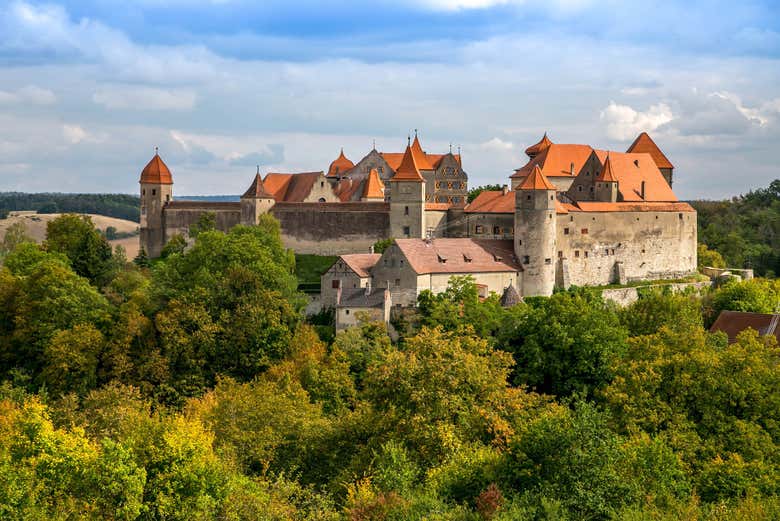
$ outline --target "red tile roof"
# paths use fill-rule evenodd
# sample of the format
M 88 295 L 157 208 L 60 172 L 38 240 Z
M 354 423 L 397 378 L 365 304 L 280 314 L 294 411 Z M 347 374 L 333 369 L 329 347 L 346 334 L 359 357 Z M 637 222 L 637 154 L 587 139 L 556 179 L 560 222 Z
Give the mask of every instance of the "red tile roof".
M 427 156 L 423 150 L 416 134 L 414 140 L 411 146 L 412 153 L 414 156 L 415 162 L 419 170 L 431 170 L 434 168 L 430 162 Z
M 354 179 L 350 177 L 346 177 L 341 179 L 334 188 L 334 192 L 342 202 L 348 202 L 354 200 L 356 193 L 362 193 L 361 189 L 365 183 L 365 179 Z
M 323 172 L 288 173 L 267 173 L 263 181 L 264 187 L 274 198 L 277 202 L 302 202 L 311 192 L 312 188 L 319 177 L 323 175 Z
M 483 191 L 463 210 L 468 213 L 513 213 L 515 210 L 515 192 L 509 191 L 505 193 L 502 191 Z
M 586 145 L 572 144 L 553 144 L 548 146 L 521 168 L 516 169 L 510 178 L 522 178 L 528 176 L 536 166 L 539 166 L 546 177 L 572 177 L 577 175 L 589 157 L 593 150 L 590 146 Z
M 517 188 L 521 190 L 556 190 L 555 186 L 551 184 L 537 164 L 532 173 L 526 177 L 522 183 Z
M 425 182 L 419 171 L 414 154 L 410 146 L 407 146 L 405 153 L 399 166 L 396 170 L 395 174 L 391 179 L 391 181 L 414 181 Z
M 339 156 L 330 165 L 327 176 L 330 177 L 334 177 L 354 167 L 354 163 L 345 156 L 342 148 Z
M 671 188 L 666 181 L 650 155 L 645 153 L 630 153 L 608 152 L 596 150 L 597 155 L 602 164 L 606 163 L 607 153 L 609 156 L 613 175 L 618 182 L 618 190 L 623 201 L 653 201 L 674 202 L 678 200 Z M 642 181 L 645 181 L 644 198 L 642 198 Z
M 264 187 L 261 175 L 258 173 L 254 179 L 252 183 L 245 193 L 243 194 L 242 198 L 273 198 L 273 195 L 268 192 Z
M 370 276 L 369 270 L 376 264 L 381 257 L 381 254 L 351 254 L 341 255 L 340 258 L 348 266 L 360 277 L 366 277 Z
M 652 157 L 658 168 L 674 168 L 672 164 L 646 132 L 642 132 L 635 140 L 628 149 L 626 153 L 648 153 Z
M 537 155 L 542 151 L 549 147 L 553 143 L 547 136 L 546 132 L 545 132 L 542 139 L 537 143 L 527 148 L 525 152 L 528 156 L 532 158 Z
M 380 199 L 384 200 L 384 185 L 376 169 L 371 169 L 367 178 L 364 183 L 363 198 L 372 199 Z
M 447 203 L 425 202 L 425 210 L 438 211 L 445 211 L 451 208 L 453 204 Z
M 780 342 L 780 314 L 768 314 L 744 312 L 732 311 L 725 310 L 720 313 L 715 322 L 710 329 L 711 332 L 723 332 L 727 334 L 729 343 L 734 343 L 738 335 L 743 331 L 749 328 L 756 330 L 761 335 L 774 335 Z
M 404 153 L 384 152 L 379 153 L 388 164 L 393 171 L 396 171 L 400 165 L 404 157 Z
M 397 239 L 395 242 L 408 261 L 410 266 L 417 274 L 449 273 L 516 272 L 522 269 L 515 259 L 512 240 L 484 240 L 461 238 L 443 238 L 430 240 L 420 239 Z
M 140 183 L 159 184 L 173 184 L 171 172 L 157 153 L 154 156 L 141 172 Z

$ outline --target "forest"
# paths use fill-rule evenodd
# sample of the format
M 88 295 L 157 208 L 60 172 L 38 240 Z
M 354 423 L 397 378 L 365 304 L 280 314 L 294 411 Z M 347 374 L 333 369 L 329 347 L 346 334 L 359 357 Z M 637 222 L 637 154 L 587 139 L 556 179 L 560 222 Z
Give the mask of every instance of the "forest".
M 10 211 L 36 211 L 43 214 L 60 213 L 78 213 L 95 214 L 138 222 L 140 218 L 139 208 L 141 203 L 137 195 L 117 194 L 78 194 L 1 192 L 0 197 L 0 218 L 5 218 Z
M 481 301 L 470 278 L 453 277 L 445 294 L 421 293 L 418 307 L 393 323 L 402 338 L 393 343 L 383 324 L 368 322 L 335 335 L 303 319 L 304 296 L 298 292 L 294 254 L 282 246 L 278 221 L 266 215 L 258 225 L 217 232 L 208 218 L 191 230 L 194 245 L 174 236 L 158 261 L 139 257 L 132 262 L 112 250 L 87 217 L 64 215 L 50 223 L 42 246 L 27 241 L 23 229 L 12 229 L 0 246 L 0 507 L 1 519 L 234 520 L 576 520 L 777 519 L 780 515 L 780 351 L 774 338 L 747 331 L 733 344 L 706 329 L 721 309 L 780 312 L 780 282 L 773 280 L 732 281 L 703 295 L 644 291 L 637 303 L 622 309 L 602 300 L 598 292 L 577 287 L 503 309 L 495 295 Z

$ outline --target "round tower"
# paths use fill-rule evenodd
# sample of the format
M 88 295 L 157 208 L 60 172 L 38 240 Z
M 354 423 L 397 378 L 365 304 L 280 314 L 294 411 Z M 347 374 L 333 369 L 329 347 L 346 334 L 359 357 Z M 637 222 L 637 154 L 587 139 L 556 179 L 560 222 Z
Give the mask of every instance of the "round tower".
M 547 296 L 551 295 L 555 285 L 556 263 L 556 233 L 557 229 L 556 208 L 556 189 L 544 175 L 537 165 L 533 171 L 515 190 L 515 253 L 523 269 L 520 288 L 523 297 L 540 295 Z
M 164 208 L 166 204 L 172 200 L 172 174 L 155 149 L 155 155 L 142 171 L 140 178 L 140 199 L 141 203 L 140 216 L 140 246 L 150 258 L 159 256 L 166 241 Z

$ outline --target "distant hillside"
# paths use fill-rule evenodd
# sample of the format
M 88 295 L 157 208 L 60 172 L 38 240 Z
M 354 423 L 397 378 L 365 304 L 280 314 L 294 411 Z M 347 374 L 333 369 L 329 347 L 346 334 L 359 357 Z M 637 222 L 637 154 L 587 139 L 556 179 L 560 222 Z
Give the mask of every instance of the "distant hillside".
M 122 245 L 125 249 L 128 258 L 132 259 L 137 255 L 140 247 L 138 233 L 138 223 L 126 220 L 94 214 L 90 216 L 95 227 L 106 235 L 112 246 Z M 26 235 L 38 243 L 46 239 L 46 224 L 61 214 L 24 214 L 0 219 L 0 242 L 5 235 L 7 229 L 13 224 L 19 222 L 24 224 Z M 119 237 L 112 240 L 111 235 Z M 110 228 L 114 229 L 106 233 Z
M 753 268 L 757 275 L 776 276 L 780 273 L 780 180 L 775 180 L 766 188 L 756 190 L 729 200 L 717 201 L 689 201 L 698 213 L 698 240 L 709 248 L 720 253 L 729 267 L 744 268 Z
M 140 221 L 140 214 L 139 210 L 140 202 L 138 196 L 126 194 L 78 194 L 56 193 L 40 193 L 0 192 L 0 218 L 5 218 L 9 211 L 25 211 L 34 210 L 42 214 L 65 213 L 77 213 L 96 214 L 136 222 Z

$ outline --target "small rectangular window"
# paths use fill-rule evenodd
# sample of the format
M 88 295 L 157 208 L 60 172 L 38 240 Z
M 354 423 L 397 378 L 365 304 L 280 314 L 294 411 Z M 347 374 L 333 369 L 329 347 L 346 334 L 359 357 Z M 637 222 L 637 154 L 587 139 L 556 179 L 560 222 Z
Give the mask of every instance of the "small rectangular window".
M 498 226 L 494 226 L 493 229 L 493 234 L 496 235 L 500 234 L 500 227 Z
M 552 259 L 550 258 L 545 258 L 545 263 L 546 265 L 550 265 L 552 263 Z
M 410 207 L 406 206 L 404 208 L 404 215 L 409 215 L 409 208 Z
M 477 234 L 481 234 L 484 233 L 484 227 L 481 225 L 476 225 L 475 229 L 475 233 Z
M 527 256 L 523 256 L 523 264 L 529 264 L 530 262 L 530 257 L 526 255 Z
M 580 255 L 580 251 L 579 250 L 575 250 L 575 258 L 579 258 Z
M 587 235 L 588 233 L 588 228 L 582 228 L 581 230 L 581 234 L 583 235 Z
M 410 237 L 410 227 L 408 226 L 404 226 L 403 229 L 403 233 L 405 237 Z
M 401 283 L 400 279 L 395 279 L 395 285 L 396 287 L 400 287 Z
M 558 257 L 561 258 L 563 257 L 563 253 L 562 251 L 558 251 Z
M 584 257 L 587 258 L 589 257 L 589 252 L 587 251 L 584 252 Z
M 334 279 L 332 282 L 332 288 L 334 289 L 338 289 L 340 286 L 340 280 L 338 279 Z
M 152 194 L 153 196 L 156 195 L 156 189 L 152 189 Z
M 569 228 L 564 228 L 564 235 L 569 235 Z
M 350 314 L 350 310 L 348 309 L 346 309 L 345 312 L 346 315 L 349 315 Z

